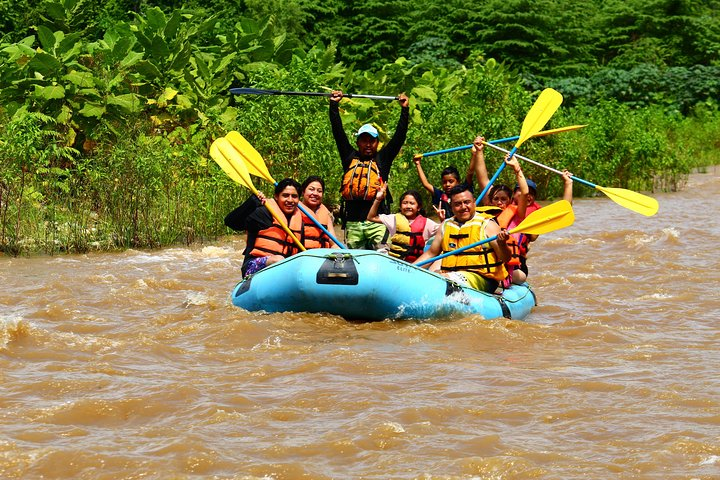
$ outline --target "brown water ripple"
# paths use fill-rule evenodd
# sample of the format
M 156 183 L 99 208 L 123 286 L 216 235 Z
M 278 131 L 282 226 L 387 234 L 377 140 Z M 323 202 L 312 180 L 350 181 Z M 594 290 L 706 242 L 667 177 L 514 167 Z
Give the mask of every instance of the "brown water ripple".
M 245 313 L 229 305 L 229 291 L 239 275 L 241 240 L 188 249 L 28 259 L 0 259 L 0 276 L 6 288 L 0 291 L 0 478 L 434 478 L 443 479 L 716 478 L 720 462 L 720 388 L 715 367 L 720 364 L 717 287 L 720 276 L 712 253 L 720 230 L 715 218 L 718 174 L 712 179 L 695 176 L 692 191 L 658 196 L 662 208 L 656 217 L 642 218 L 603 198 L 575 201 L 576 223 L 572 228 L 541 237 L 531 250 L 531 281 L 540 301 L 527 322 L 468 317 L 430 323 L 407 321 L 357 325 L 329 315 Z M 696 211 L 679 223 L 676 211 Z

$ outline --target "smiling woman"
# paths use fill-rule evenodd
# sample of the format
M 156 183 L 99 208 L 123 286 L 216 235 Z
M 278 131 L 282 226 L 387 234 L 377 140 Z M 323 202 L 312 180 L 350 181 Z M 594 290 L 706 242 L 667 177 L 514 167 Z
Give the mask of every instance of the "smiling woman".
M 244 257 L 242 268 L 243 275 L 247 276 L 299 252 L 299 247 L 288 232 L 287 227 L 297 238 L 304 239 L 304 227 L 303 216 L 298 208 L 300 185 L 294 179 L 284 178 L 275 187 L 273 199 L 266 199 L 262 193 L 258 192 L 225 217 L 225 224 L 230 228 L 247 231 L 246 247 L 243 253 Z M 271 211 L 279 214 L 272 216 Z
M 304 227 L 304 243 L 307 248 L 334 248 L 336 244 L 341 248 L 345 248 L 341 244 L 331 242 L 328 236 L 333 229 L 334 219 L 332 214 L 323 203 L 323 198 L 325 186 L 324 180 L 321 177 L 312 175 L 306 178 L 301 187 L 302 199 L 302 215 Z

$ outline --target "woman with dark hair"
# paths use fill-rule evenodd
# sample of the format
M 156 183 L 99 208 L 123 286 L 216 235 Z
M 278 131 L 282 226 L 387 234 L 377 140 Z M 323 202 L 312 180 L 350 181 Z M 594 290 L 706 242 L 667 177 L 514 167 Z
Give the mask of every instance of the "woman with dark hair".
M 323 199 L 325 184 L 323 179 L 319 176 L 312 175 L 306 178 L 301 187 L 301 200 L 304 208 L 302 212 L 304 228 L 305 238 L 303 242 L 306 248 L 337 248 L 337 246 L 319 226 L 307 216 L 312 214 L 316 220 L 325 227 L 328 232 L 332 233 L 334 229 L 334 220 L 331 212 L 323 204 Z
M 284 227 L 288 228 L 301 243 L 304 235 L 302 215 L 298 207 L 301 187 L 298 182 L 289 178 L 285 178 L 278 183 L 275 188 L 273 198 L 268 199 L 259 191 L 257 196 L 253 196 L 225 217 L 225 224 L 235 230 L 247 230 L 247 238 L 242 269 L 243 276 L 247 276 L 300 251 L 299 247 Z M 271 208 L 280 220 L 270 213 Z
M 379 207 L 385 197 L 387 183 L 383 185 L 378 191 L 374 202 L 368 214 L 367 221 L 384 224 L 388 231 L 389 239 L 387 254 L 402 259 L 411 263 L 417 259 L 423 252 L 427 241 L 432 238 L 438 228 L 439 224 L 427 218 L 423 209 L 422 199 L 420 193 L 414 190 L 409 190 L 403 193 L 400 198 L 400 211 L 395 214 L 378 214 Z M 443 216 L 441 212 L 441 221 Z

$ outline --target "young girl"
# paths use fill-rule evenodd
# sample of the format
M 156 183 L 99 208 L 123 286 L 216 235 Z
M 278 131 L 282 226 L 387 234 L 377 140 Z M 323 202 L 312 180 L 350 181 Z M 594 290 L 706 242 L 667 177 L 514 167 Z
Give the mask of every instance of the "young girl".
M 411 190 L 404 192 L 400 198 L 400 212 L 393 214 L 378 214 L 379 207 L 385 197 L 387 184 L 383 184 L 377 193 L 375 199 L 367 217 L 368 221 L 384 224 L 388 231 L 389 239 L 387 254 L 411 263 L 417 259 L 424 251 L 426 242 L 434 235 L 438 228 L 439 224 L 425 217 L 421 197 L 418 191 Z M 441 214 L 441 221 L 445 216 Z

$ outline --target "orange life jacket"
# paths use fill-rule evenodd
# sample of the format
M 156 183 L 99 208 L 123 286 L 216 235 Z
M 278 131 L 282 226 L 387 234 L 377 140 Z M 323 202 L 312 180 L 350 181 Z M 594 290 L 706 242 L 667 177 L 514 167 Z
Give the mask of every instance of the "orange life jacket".
M 325 232 L 322 231 L 308 216 L 301 212 L 303 224 L 303 234 L 302 243 L 307 249 L 322 248 L 328 248 L 332 246 L 332 242 Z M 311 211 L 305 207 L 309 214 L 314 216 L 322 225 L 332 232 L 332 217 L 330 212 L 325 206 L 321 204 L 316 212 Z
M 377 164 L 373 159 L 367 160 L 360 160 L 357 156 L 351 160 L 349 167 L 345 172 L 342 180 L 341 195 L 346 200 L 363 200 L 374 199 L 378 189 L 383 184 Z
M 388 254 L 412 263 L 424 252 L 425 241 L 423 235 L 428 218 L 418 215 L 411 224 L 405 216 L 400 213 L 396 213 L 396 232 L 390 239 Z
M 295 243 L 292 238 L 282 227 L 278 221 L 273 215 L 273 225 L 258 232 L 253 248 L 248 255 L 256 257 L 262 257 L 272 255 L 281 255 L 286 258 L 297 253 L 300 249 Z M 289 228 L 302 243 L 303 224 L 302 215 L 298 208 L 290 219 Z M 282 222 L 287 225 L 285 221 L 285 216 L 277 204 L 273 199 L 267 199 L 266 201 L 269 207 L 279 214 Z

